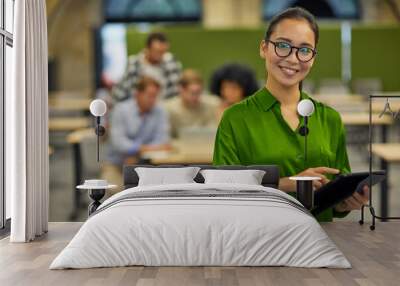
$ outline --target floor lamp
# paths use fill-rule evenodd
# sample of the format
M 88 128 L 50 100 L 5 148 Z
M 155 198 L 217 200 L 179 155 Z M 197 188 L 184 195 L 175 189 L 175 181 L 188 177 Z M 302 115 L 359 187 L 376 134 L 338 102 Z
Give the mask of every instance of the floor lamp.
M 102 116 L 106 113 L 107 109 L 106 103 L 102 100 L 100 99 L 96 99 L 91 102 L 90 107 L 90 111 L 92 115 L 96 117 L 96 123 L 95 132 L 97 136 L 97 162 L 99 162 L 99 137 L 104 135 L 106 130 L 105 129 L 100 123 L 101 121 L 101 116 Z

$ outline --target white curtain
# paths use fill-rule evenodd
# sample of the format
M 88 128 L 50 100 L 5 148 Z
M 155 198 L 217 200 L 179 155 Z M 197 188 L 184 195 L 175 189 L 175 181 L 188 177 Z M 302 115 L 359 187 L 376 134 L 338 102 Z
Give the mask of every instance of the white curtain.
M 48 155 L 48 120 L 47 39 L 46 9 L 45 0 L 19 0 L 15 2 L 13 59 L 14 63 L 12 90 L 11 96 L 6 98 L 6 187 L 11 189 L 11 233 L 10 242 L 28 242 L 48 231 L 49 166 Z

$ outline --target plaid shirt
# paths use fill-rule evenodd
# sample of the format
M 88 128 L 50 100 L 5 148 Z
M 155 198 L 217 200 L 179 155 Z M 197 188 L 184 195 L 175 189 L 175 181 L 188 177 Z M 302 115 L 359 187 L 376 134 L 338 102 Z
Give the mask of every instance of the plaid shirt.
M 122 80 L 113 87 L 112 94 L 114 100 L 121 101 L 131 97 L 132 89 L 135 85 L 141 76 L 146 75 L 144 65 L 148 64 L 144 62 L 144 53 L 142 52 L 136 55 L 130 56 L 129 55 L 127 68 L 123 77 Z M 181 74 L 182 66 L 180 62 L 176 60 L 171 53 L 165 53 L 161 63 L 153 68 L 160 68 L 160 73 L 164 76 L 163 83 L 162 98 L 169 98 L 178 94 L 178 84 Z

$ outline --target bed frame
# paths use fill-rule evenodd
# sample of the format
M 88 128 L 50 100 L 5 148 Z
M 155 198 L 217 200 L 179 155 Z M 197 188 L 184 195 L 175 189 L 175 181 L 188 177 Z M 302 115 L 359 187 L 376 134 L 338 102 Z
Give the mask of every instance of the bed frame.
M 152 165 L 125 165 L 123 168 L 123 177 L 124 189 L 135 187 L 138 185 L 139 177 L 135 170 L 136 167 L 165 168 L 169 168 L 189 166 L 194 166 L 199 167 L 202 169 L 213 169 L 236 170 L 262 170 L 267 171 L 262 180 L 262 185 L 267 187 L 278 188 L 279 180 L 279 168 L 275 165 L 252 165 L 248 166 L 234 165 L 219 166 L 205 165 L 160 165 L 156 166 Z M 194 180 L 198 183 L 204 183 L 204 179 L 202 175 L 198 173 Z

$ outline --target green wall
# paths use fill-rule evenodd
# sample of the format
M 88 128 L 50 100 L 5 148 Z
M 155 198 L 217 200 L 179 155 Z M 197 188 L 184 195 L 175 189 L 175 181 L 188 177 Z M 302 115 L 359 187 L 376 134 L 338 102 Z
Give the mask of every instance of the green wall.
M 259 44 L 265 33 L 264 28 L 256 29 L 207 29 L 197 26 L 169 26 L 156 29 L 166 33 L 171 43 L 171 50 L 186 68 L 194 68 L 200 71 L 207 81 L 215 68 L 227 62 L 236 62 L 246 64 L 255 70 L 259 80 L 264 80 L 264 63 L 259 56 Z M 352 70 L 353 78 L 378 77 L 382 79 L 384 90 L 400 90 L 400 79 L 398 75 L 400 66 L 400 26 L 391 27 L 383 26 L 377 27 L 356 25 L 353 29 L 352 48 Z M 320 41 L 314 66 L 308 78 L 312 80 L 317 84 L 321 78 L 341 78 L 341 58 L 340 25 L 320 25 Z M 130 25 L 127 31 L 127 44 L 128 54 L 136 54 L 144 45 L 146 34 L 140 32 Z
M 256 30 L 207 30 L 197 27 L 170 27 L 164 30 L 168 37 L 171 44 L 171 50 L 174 54 L 182 63 L 185 68 L 194 68 L 200 71 L 206 80 L 207 80 L 215 69 L 227 62 L 235 62 L 247 64 L 254 69 L 260 79 L 264 78 L 264 64 L 262 60 L 259 56 L 259 45 L 264 33 L 262 29 Z M 128 54 L 134 54 L 143 47 L 145 39 L 145 35 L 140 33 L 133 29 L 129 29 L 127 34 L 128 50 Z
M 313 67 L 308 78 L 312 79 L 317 82 L 323 78 L 341 78 L 341 71 L 342 67 L 341 62 L 341 57 L 340 26 L 327 26 L 325 27 L 320 27 L 320 37 L 319 42 L 317 48 L 317 53 Z
M 352 34 L 352 78 L 381 78 L 384 91 L 400 91 L 400 26 L 362 26 L 358 25 L 353 27 Z

